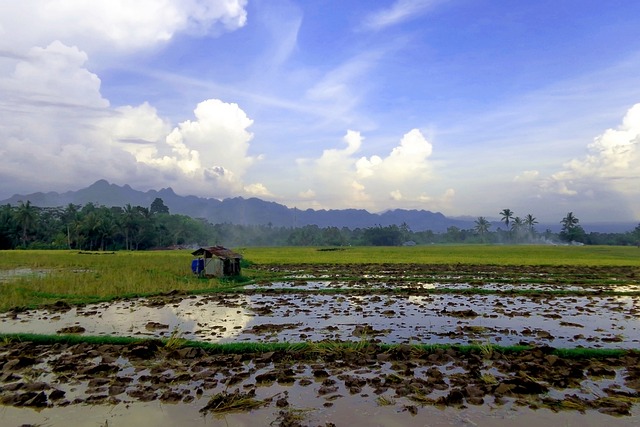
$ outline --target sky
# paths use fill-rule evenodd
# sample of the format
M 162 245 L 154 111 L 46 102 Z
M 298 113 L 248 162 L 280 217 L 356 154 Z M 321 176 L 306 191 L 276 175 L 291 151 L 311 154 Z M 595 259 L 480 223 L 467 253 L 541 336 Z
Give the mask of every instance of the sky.
M 640 2 L 633 0 L 366 0 L 0 0 L 0 200 L 21 193 L 79 190 L 100 179 L 142 191 L 171 187 L 178 194 L 212 198 L 255 197 L 302 209 L 423 209 L 454 216 L 498 218 L 505 207 L 522 217 L 530 214 L 542 222 L 558 222 L 570 211 L 583 222 L 640 221 Z

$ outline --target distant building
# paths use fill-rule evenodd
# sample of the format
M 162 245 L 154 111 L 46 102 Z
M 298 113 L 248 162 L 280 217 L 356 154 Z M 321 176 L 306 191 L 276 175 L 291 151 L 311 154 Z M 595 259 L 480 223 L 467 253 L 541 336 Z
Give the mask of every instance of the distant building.
M 240 260 L 243 259 L 241 255 L 221 246 L 215 246 L 207 248 L 200 248 L 191 253 L 195 257 L 192 263 L 192 271 L 196 274 L 208 277 L 215 277 L 236 276 L 241 274 Z

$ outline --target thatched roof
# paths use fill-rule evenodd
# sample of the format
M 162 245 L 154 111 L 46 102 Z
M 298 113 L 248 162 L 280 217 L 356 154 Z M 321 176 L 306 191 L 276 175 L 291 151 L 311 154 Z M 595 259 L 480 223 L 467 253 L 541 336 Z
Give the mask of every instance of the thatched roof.
M 239 254 L 221 246 L 214 246 L 207 248 L 200 248 L 192 253 L 193 256 L 200 256 L 204 255 L 208 258 L 214 256 L 221 259 L 243 259 L 242 255 Z

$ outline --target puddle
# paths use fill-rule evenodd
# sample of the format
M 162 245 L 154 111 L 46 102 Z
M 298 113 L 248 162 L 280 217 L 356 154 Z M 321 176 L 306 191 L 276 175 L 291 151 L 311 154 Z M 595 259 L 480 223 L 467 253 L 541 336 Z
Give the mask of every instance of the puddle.
M 559 347 L 637 348 L 640 341 L 640 296 L 603 297 L 591 296 L 569 297 L 534 297 L 487 295 L 463 295 L 453 294 L 417 296 L 290 294 L 223 295 L 160 299 L 143 299 L 88 305 L 66 311 L 34 310 L 0 315 L 0 329 L 6 333 L 30 333 L 51 334 L 76 331 L 91 335 L 167 337 L 177 331 L 183 338 L 212 342 L 291 342 L 328 340 L 353 341 L 368 339 L 390 344 L 403 343 L 455 344 L 492 343 L 503 345 L 532 344 Z
M 404 280 L 390 282 L 379 280 L 346 281 L 330 280 L 304 280 L 300 278 L 295 280 L 270 282 L 247 286 L 246 289 L 271 289 L 276 290 L 297 289 L 310 291 L 343 289 L 352 290 L 388 290 L 395 289 L 420 291 L 421 290 L 441 290 L 445 289 L 458 290 L 467 290 L 472 289 L 480 291 L 484 290 L 502 292 L 510 292 L 523 290 L 541 292 L 557 291 L 589 293 L 607 293 L 612 292 L 627 293 L 636 292 L 640 294 L 640 285 L 634 284 L 608 285 L 559 285 L 540 283 L 516 283 L 488 282 L 480 284 L 465 282 L 440 282 L 408 281 Z
M 15 268 L 17 269 L 0 270 L 0 283 L 7 282 L 18 278 L 29 277 L 43 277 L 50 273 L 50 271 L 46 270 L 26 268 Z
M 416 416 L 395 407 L 364 406 L 351 399 L 336 402 L 331 408 L 318 408 L 305 411 L 303 425 L 323 425 L 332 421 L 336 426 L 371 427 L 424 427 L 427 419 L 430 427 L 458 426 L 463 427 L 483 426 L 488 427 L 511 427 L 516 424 L 522 427 L 538 427 L 542 425 L 550 427 L 578 426 L 589 427 L 634 427 L 640 424 L 640 418 L 636 416 L 621 418 L 615 418 L 592 410 L 582 414 L 575 412 L 554 412 L 545 409 L 533 410 L 527 408 L 509 409 L 498 408 L 486 405 L 457 409 L 450 408 L 440 409 L 429 407 L 421 408 Z M 110 406 L 93 405 L 39 410 L 6 407 L 0 409 L 0 424 L 5 426 L 36 425 L 56 427 L 113 426 L 140 426 L 173 427 L 177 426 L 250 427 L 276 426 L 279 410 L 272 408 L 255 410 L 248 413 L 232 413 L 222 416 L 202 416 L 194 404 L 164 404 L 153 402 Z

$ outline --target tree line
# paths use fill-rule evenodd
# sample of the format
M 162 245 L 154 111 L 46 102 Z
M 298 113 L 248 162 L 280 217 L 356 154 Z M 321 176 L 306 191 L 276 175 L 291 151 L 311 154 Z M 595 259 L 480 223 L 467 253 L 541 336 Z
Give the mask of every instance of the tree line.
M 161 198 L 156 198 L 149 207 L 126 205 L 122 207 L 106 207 L 89 203 L 83 206 L 74 204 L 54 208 L 34 206 L 28 201 L 15 206 L 8 205 L 0 206 L 0 249 L 72 249 L 93 251 L 98 250 L 143 250 L 181 246 L 209 246 L 219 244 L 229 247 L 259 246 L 390 246 L 447 243 L 541 243 L 578 242 L 584 244 L 613 245 L 637 245 L 640 240 L 640 224 L 634 230 L 624 233 L 586 233 L 573 213 L 569 212 L 561 221 L 562 229 L 558 234 L 547 229 L 541 233 L 536 230 L 537 219 L 531 215 L 521 218 L 508 208 L 499 212 L 507 229 L 491 230 L 493 224 L 484 217 L 478 217 L 470 230 L 452 226 L 440 234 L 430 231 L 412 231 L 407 224 L 361 228 L 304 226 L 295 228 L 264 225 L 213 224 L 205 220 L 171 213 Z
M 473 231 L 479 237 L 482 242 L 499 243 L 564 243 L 598 245 L 640 245 L 640 223 L 634 230 L 623 233 L 606 233 L 592 232 L 587 234 L 581 225 L 579 219 L 570 211 L 560 220 L 561 230 L 558 234 L 548 229 L 541 233 L 536 230 L 535 226 L 539 222 L 531 213 L 523 217 L 518 216 L 510 209 L 506 208 L 500 211 L 501 221 L 505 223 L 506 230 L 499 229 L 494 232 L 489 231 L 492 225 L 485 217 L 478 217 L 475 221 Z

